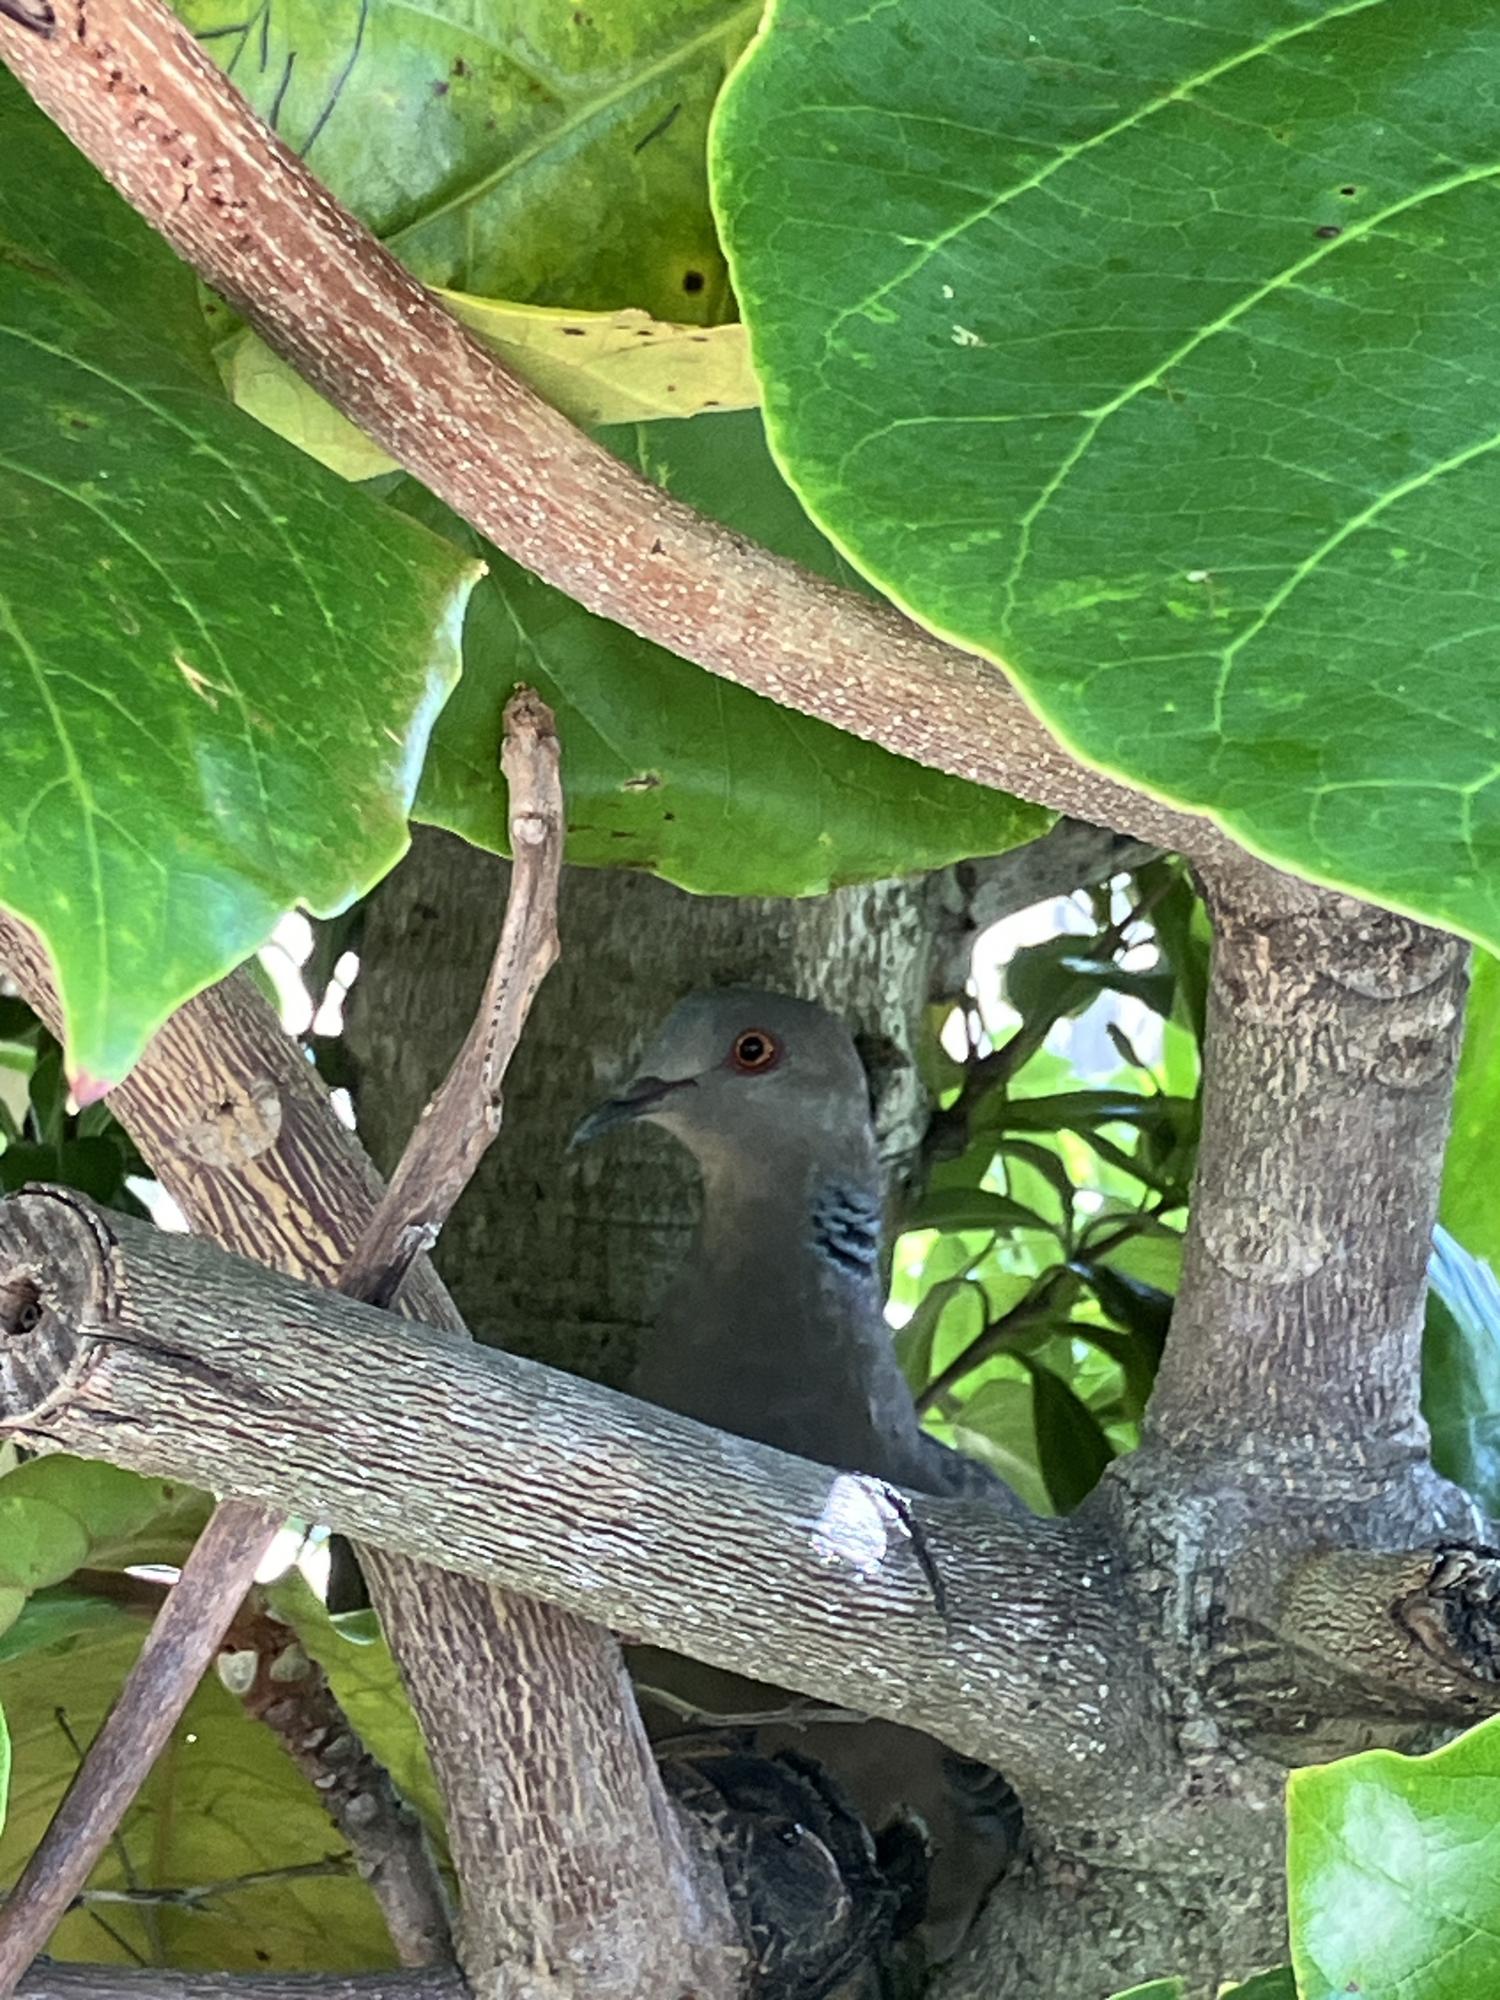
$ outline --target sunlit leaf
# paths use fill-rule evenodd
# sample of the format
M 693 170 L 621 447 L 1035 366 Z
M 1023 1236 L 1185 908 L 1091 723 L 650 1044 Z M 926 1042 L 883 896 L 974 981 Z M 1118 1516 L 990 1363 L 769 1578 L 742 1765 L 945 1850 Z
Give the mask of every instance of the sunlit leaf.
M 291 904 L 331 912 L 377 881 L 406 846 L 406 816 L 430 727 L 458 669 L 458 626 L 476 567 L 446 543 L 349 488 L 230 407 L 213 369 L 193 277 L 34 106 L 7 71 L 0 75 L 0 514 L 6 523 L 0 622 L 0 901 L 40 930 L 58 971 L 73 1073 L 95 1089 L 123 1075 L 169 1010 L 254 950 Z
M 319 1799 L 266 1727 L 250 1719 L 212 1674 L 203 1682 L 91 1881 L 95 1887 L 217 1891 L 194 1904 L 107 1905 L 107 1933 L 85 1907 L 66 1916 L 47 1945 L 54 1957 L 116 1963 L 138 1960 L 200 1970 L 335 1972 L 383 1968 L 393 1963 L 388 1934 L 370 1890 L 353 1872 Z M 45 1826 L 137 1651 L 146 1621 L 108 1606 L 60 1643 L 0 1661 L 0 1703 L 10 1721 L 13 1755 L 10 1813 L 0 1845 L 0 1881 L 13 1882 Z M 280 1871 L 334 1861 L 334 1872 L 290 1879 Z
M 511 304 L 441 291 L 442 301 L 516 372 L 573 421 L 591 427 L 690 417 L 707 409 L 737 410 L 756 406 L 760 397 L 741 323 L 709 327 L 658 321 L 635 309 L 600 314 Z M 237 406 L 347 480 L 364 480 L 392 471 L 396 462 L 321 396 L 248 329 L 241 329 L 216 350 L 217 365 Z
M 1051 1227 L 1042 1216 L 1008 1196 L 980 1188 L 945 1187 L 930 1190 L 916 1201 L 902 1219 L 905 1229 L 933 1229 L 948 1231 L 1047 1229 Z
M 31 1593 L 62 1581 L 80 1568 L 110 1569 L 149 1564 L 180 1565 L 207 1519 L 207 1497 L 182 1483 L 147 1479 L 124 1469 L 60 1454 L 26 1462 L 0 1478 L 0 1630 L 14 1622 Z
M 1288 1790 L 1288 1873 L 1293 1964 L 1301 2000 L 1341 2000 L 1352 1992 L 1370 2000 L 1467 2000 L 1500 1991 L 1500 1719 L 1491 1719 L 1431 1755 L 1411 1758 L 1380 1750 L 1292 1772 Z

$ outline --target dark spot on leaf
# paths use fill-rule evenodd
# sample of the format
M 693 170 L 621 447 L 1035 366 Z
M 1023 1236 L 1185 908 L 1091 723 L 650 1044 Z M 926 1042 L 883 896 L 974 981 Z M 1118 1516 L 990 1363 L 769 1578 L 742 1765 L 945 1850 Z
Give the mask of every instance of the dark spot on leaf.
M 1358 193 L 1358 189 L 1356 185 L 1352 184 L 1342 186 L 1338 191 L 1343 197 L 1353 197 Z
M 470 74 L 468 66 L 463 58 L 459 57 L 453 62 L 451 74 L 455 77 L 462 78 Z
M 721 399 L 704 399 L 702 407 L 706 409 L 717 408 L 721 406 Z
M 682 108 L 681 101 L 673 104 L 665 114 L 633 147 L 633 152 L 638 154 L 647 146 L 666 132 L 676 119 Z
M 664 553 L 664 546 L 660 538 L 655 538 L 652 543 L 650 553 L 655 554 L 660 554 Z
M 684 273 L 682 283 L 684 291 L 690 294 L 696 294 L 703 290 L 706 283 L 704 273 L 695 269 L 690 269 Z
M 658 773 L 648 771 L 638 776 L 622 781 L 621 790 L 628 792 L 643 792 L 659 789 L 663 781 Z
M 586 329 L 579 326 L 564 326 L 559 330 L 565 335 L 570 336 L 581 337 L 585 335 Z
M 1317 238 L 1325 240 L 1331 240 L 1338 237 L 1342 234 L 1341 226 L 1330 224 L 1317 226 L 1314 233 Z
M 450 86 L 448 80 L 439 80 L 432 85 L 433 94 L 438 97 L 448 94 Z
M 674 822 L 676 817 L 674 813 L 670 812 L 664 812 L 662 816 L 663 822 Z
M 676 393 L 676 385 L 670 383 L 666 385 L 665 393 L 670 394 Z

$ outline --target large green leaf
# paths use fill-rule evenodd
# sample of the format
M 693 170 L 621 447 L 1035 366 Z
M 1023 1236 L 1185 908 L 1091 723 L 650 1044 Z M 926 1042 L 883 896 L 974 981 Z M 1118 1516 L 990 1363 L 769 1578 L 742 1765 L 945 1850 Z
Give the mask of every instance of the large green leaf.
M 73 1074 L 96 1084 L 118 1079 L 171 1008 L 251 952 L 290 904 L 330 914 L 381 877 L 405 847 L 407 808 L 433 719 L 456 674 L 459 621 L 475 567 L 433 536 L 351 490 L 229 407 L 213 370 L 192 277 L 2 73 L 0 77 L 0 516 L 5 528 L 0 604 L 0 900 L 41 931 L 59 972 Z
M 101 1889 L 196 1890 L 223 1884 L 214 1896 L 188 1904 L 111 1903 L 93 1906 L 112 1928 L 104 1932 L 86 1908 L 66 1916 L 47 1947 L 53 1957 L 121 1962 L 130 1957 L 192 1969 L 313 1972 L 380 1968 L 393 1963 L 389 1940 L 370 1891 L 352 1872 L 248 1882 L 244 1878 L 323 1862 L 343 1852 L 319 1800 L 267 1728 L 251 1720 L 212 1675 L 200 1688 L 91 1882 Z M 0 1883 L 16 1879 L 129 1668 L 144 1629 L 144 1621 L 111 1607 L 75 1621 L 63 1642 L 0 1660 L 0 1702 L 9 1720 L 14 1745 L 10 1813 L 0 1844 Z
M 1331 2000 L 1355 1992 L 1365 2000 L 1471 2000 L 1500 1991 L 1500 1720 L 1494 1718 L 1429 1756 L 1410 1758 L 1379 1750 L 1291 1773 L 1288 1792 L 1289 1882 L 1293 1966 L 1302 2000 Z
M 587 308 L 641 307 L 663 318 L 712 322 L 730 317 L 726 274 L 709 207 L 704 161 L 707 118 L 726 70 L 757 23 L 760 0 L 611 0 L 609 5 L 573 6 L 561 0 L 510 0 L 506 6 L 476 6 L 473 0 L 278 0 L 177 0 L 177 10 L 253 103 L 330 187 L 429 284 L 506 299 Z
M 1045 816 L 1005 796 L 923 768 L 718 679 L 585 610 L 470 536 L 464 544 L 482 553 L 490 571 L 473 595 L 465 636 L 465 677 L 438 724 L 417 801 L 416 816 L 498 850 L 505 845 L 505 804 L 496 769 L 503 705 L 518 678 L 535 685 L 558 712 L 568 809 L 568 855 L 575 863 L 644 867 L 699 893 L 791 895 L 819 892 L 832 884 L 930 868 L 964 856 L 1000 851 L 1043 829 Z M 689 501 L 810 567 L 837 574 L 843 567 L 773 469 L 755 412 L 606 432 L 604 441 Z M 408 485 L 402 501 L 421 517 L 467 536 L 421 489 Z
M 1194 0 L 1164 10 L 1083 0 L 773 1 L 767 28 L 725 93 L 715 125 L 715 193 L 778 456 L 813 514 L 870 577 L 932 627 L 1005 663 L 1061 738 L 1087 759 L 1182 804 L 1206 808 L 1252 847 L 1305 872 L 1500 942 L 1500 659 L 1490 607 L 1500 585 L 1490 525 L 1500 505 L 1500 331 L 1494 280 L 1500 99 L 1474 84 L 1500 62 L 1500 18 L 1490 0 L 1453 0 L 1420 16 L 1384 0 Z

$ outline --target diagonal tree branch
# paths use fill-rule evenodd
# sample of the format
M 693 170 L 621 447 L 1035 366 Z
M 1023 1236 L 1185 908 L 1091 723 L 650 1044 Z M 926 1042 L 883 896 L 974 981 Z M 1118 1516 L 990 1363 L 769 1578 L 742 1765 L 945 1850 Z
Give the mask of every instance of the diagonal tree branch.
M 52 32 L 36 32 L 0 12 L 0 56 L 61 128 L 177 251 L 324 395 L 499 548 L 583 604 L 728 679 L 921 762 L 1196 856 L 1239 852 L 1214 826 L 1078 764 L 1061 749 L 995 667 L 940 642 L 887 606 L 827 583 L 695 514 L 628 470 L 539 399 L 440 306 L 259 121 L 161 0 L 54 0 Z

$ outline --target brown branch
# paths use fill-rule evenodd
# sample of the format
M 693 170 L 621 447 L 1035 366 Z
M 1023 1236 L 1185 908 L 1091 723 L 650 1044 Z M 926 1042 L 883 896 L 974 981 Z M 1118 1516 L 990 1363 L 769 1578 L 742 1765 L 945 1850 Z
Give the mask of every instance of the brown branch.
M 1327 1712 L 1336 1713 L 1362 1695 L 1366 1708 L 1429 1723 L 1440 1717 L 1461 1725 L 1500 1710 L 1500 1549 L 1473 1545 L 1392 1553 L 1338 1550 L 1311 1557 L 1293 1571 L 1285 1586 L 1276 1629 L 1281 1641 L 1318 1664 L 1331 1690 Z M 1310 1675 L 1303 1669 L 1296 1678 L 1304 1686 Z
M 346 1975 L 235 1975 L 218 1972 L 193 1972 L 154 1967 L 137 1970 L 113 1966 L 55 1963 L 43 1960 L 31 1968 L 20 1984 L 21 2000 L 469 2000 L 469 1990 L 458 1973 L 451 1969 Z
M 392 1300 L 416 1259 L 432 1246 L 501 1126 L 503 1081 L 538 989 L 558 957 L 557 910 L 564 836 L 558 741 L 552 713 L 534 693 L 523 688 L 507 703 L 501 761 L 509 792 L 509 830 L 513 859 L 504 921 L 474 1025 L 439 1088 L 423 1112 L 374 1217 L 361 1236 L 338 1288 L 346 1294 L 381 1306 Z
M 265 127 L 160 0 L 55 0 L 58 32 L 48 39 L 0 19 L 0 56 L 52 118 L 196 271 L 317 389 L 499 548 L 580 603 L 726 678 L 920 762 L 1197 856 L 1238 852 L 1207 820 L 1149 798 L 1072 760 L 993 666 L 937 640 L 890 608 L 817 578 L 697 515 L 627 469 L 541 401 L 441 307 Z
M 0 1424 L 34 1449 L 71 1449 L 326 1520 L 356 1537 L 539 1595 L 711 1664 L 924 1729 L 971 1755 L 1002 1764 L 1028 1802 L 1086 1783 L 1091 1807 L 1112 1782 L 1140 1791 L 1153 1770 L 1152 1685 L 1107 1547 L 1079 1522 L 1019 1520 L 985 1505 L 899 1497 L 877 1480 L 832 1472 L 496 1350 L 436 1341 L 427 1330 L 119 1216 L 104 1221 L 79 1195 L 51 1189 L 14 1197 L 0 1209 L 0 1288 L 13 1302 L 0 1328 Z M 933 1566 L 943 1579 L 941 1610 L 930 1585 Z

